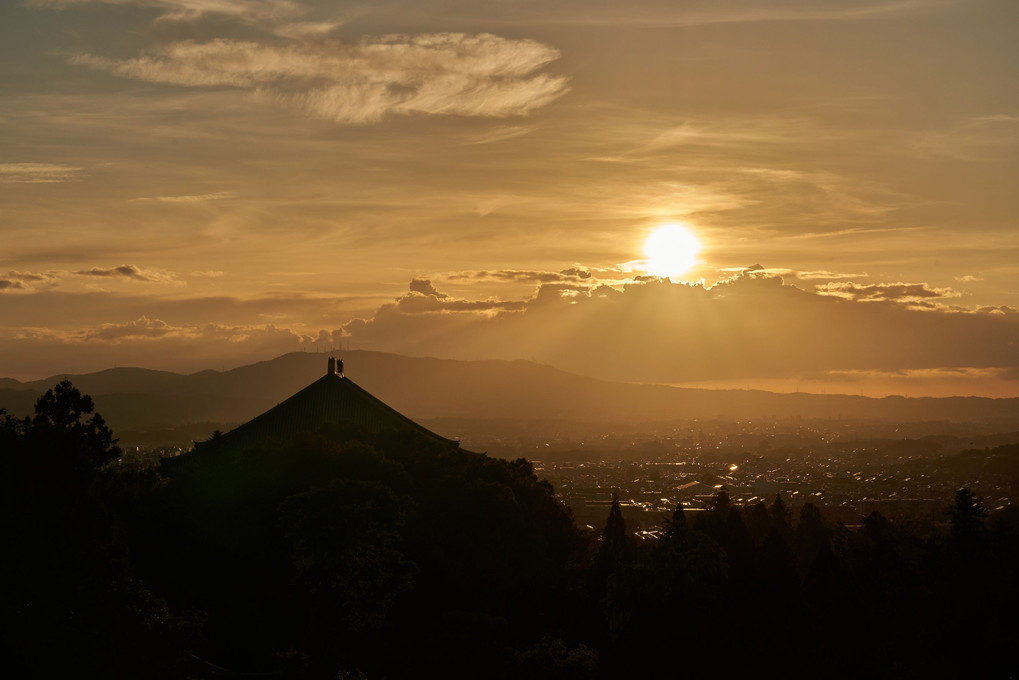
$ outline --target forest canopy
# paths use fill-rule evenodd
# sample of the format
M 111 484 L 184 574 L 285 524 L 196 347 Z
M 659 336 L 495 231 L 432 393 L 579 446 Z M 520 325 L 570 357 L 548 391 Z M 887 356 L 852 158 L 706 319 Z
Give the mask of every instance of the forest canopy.
M 657 542 L 636 541 L 614 499 L 601 532 L 584 533 L 528 461 L 495 459 L 407 432 L 368 433 L 353 426 L 328 425 L 284 443 L 234 446 L 222 436 L 157 468 L 139 471 L 120 466 L 116 440 L 90 400 L 65 380 L 39 398 L 33 415 L 19 420 L 1 411 L 3 537 L 9 549 L 2 597 L 5 657 L 45 674 L 95 672 L 127 677 L 209 677 L 250 672 L 296 677 L 399 678 L 438 668 L 444 677 L 585 678 L 717 671 L 722 662 L 726 675 L 778 670 L 836 677 L 934 677 L 964 671 L 1002 678 L 1014 675 L 1019 546 L 1012 512 L 990 516 L 975 493 L 961 488 L 939 522 L 903 525 L 874 512 L 853 528 L 829 523 L 812 503 L 791 508 L 782 496 L 741 507 L 722 489 L 696 518 L 679 506 Z

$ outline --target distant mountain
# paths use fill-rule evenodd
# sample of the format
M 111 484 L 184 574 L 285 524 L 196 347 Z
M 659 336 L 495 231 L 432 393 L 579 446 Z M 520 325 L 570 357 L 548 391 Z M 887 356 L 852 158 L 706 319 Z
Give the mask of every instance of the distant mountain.
M 528 361 L 462 361 L 412 357 L 358 350 L 337 353 L 345 362 L 346 374 L 387 405 L 413 419 L 557 420 L 630 423 L 702 418 L 804 417 L 907 421 L 944 421 L 1019 424 L 1019 399 L 866 397 L 841 395 L 781 394 L 750 390 L 711 390 L 613 382 L 584 377 Z M 97 409 L 126 441 L 125 430 L 143 442 L 145 432 L 187 429 L 189 438 L 204 438 L 215 428 L 226 429 L 249 420 L 300 391 L 325 374 L 327 354 L 295 353 L 223 372 L 209 370 L 189 375 L 135 368 L 117 368 L 89 374 L 59 376 L 23 383 L 9 379 L 0 380 L 0 406 L 18 415 L 28 415 L 37 396 L 65 377 L 95 400 Z

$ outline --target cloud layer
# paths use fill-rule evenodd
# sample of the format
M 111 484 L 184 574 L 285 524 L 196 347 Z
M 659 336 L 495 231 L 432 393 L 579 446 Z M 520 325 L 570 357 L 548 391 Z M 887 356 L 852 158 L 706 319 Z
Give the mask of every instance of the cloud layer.
M 1019 370 L 1019 314 L 1006 310 L 918 309 L 917 302 L 955 295 L 923 284 L 838 285 L 843 297 L 805 291 L 759 271 L 749 271 L 710 288 L 652 278 L 625 285 L 622 290 L 595 282 L 542 284 L 534 297 L 515 305 L 453 299 L 415 290 L 380 308 L 373 318 L 349 323 L 343 329 L 355 346 L 413 354 L 457 358 L 531 358 L 579 373 L 619 380 L 662 382 L 764 378 L 817 375 L 835 371 L 895 371 L 973 368 Z
M 441 292 L 442 283 L 463 285 L 463 273 L 411 282 L 410 290 L 361 318 L 315 331 L 302 322 L 297 309 L 342 311 L 343 301 L 287 299 L 244 302 L 216 299 L 156 304 L 106 295 L 110 315 L 121 319 L 91 325 L 70 313 L 64 330 L 29 325 L 0 339 L 0 356 L 18 357 L 17 375 L 53 373 L 65 357 L 73 357 L 77 366 L 98 369 L 117 363 L 180 370 L 242 365 L 289 351 L 340 346 L 455 359 L 531 359 L 577 373 L 621 381 L 671 383 L 698 382 L 743 387 L 745 381 L 802 379 L 813 384 L 878 376 L 887 381 L 927 382 L 964 379 L 999 383 L 1019 377 L 1019 312 L 1011 308 L 917 307 L 917 299 L 941 295 L 926 284 L 901 284 L 863 289 L 854 299 L 802 289 L 754 267 L 714 286 L 677 283 L 649 276 L 622 282 L 564 272 L 548 272 L 551 283 L 538 283 L 534 295 L 523 300 L 477 299 Z M 269 325 L 233 321 L 251 317 L 250 309 L 262 310 L 264 319 L 270 307 L 276 311 Z M 44 293 L 71 308 L 81 305 L 82 295 Z M 9 312 L 28 302 L 26 296 L 6 296 Z M 154 311 L 130 317 L 125 314 L 148 307 Z M 218 321 L 195 323 L 187 320 L 200 316 Z M 105 275 L 132 278 L 133 270 Z M 13 373 L 14 365 L 0 368 L 0 375 Z M 5 281 L 23 281 L 9 274 Z

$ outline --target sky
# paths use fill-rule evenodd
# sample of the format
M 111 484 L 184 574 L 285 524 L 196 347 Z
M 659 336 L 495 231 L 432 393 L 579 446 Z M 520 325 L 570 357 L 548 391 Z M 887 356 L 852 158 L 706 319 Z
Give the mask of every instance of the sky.
M 376 0 L 13 0 L 0 4 L 0 375 L 25 380 L 125 365 L 188 372 L 226 369 L 294 351 L 366 349 L 457 359 L 530 359 L 594 377 L 635 382 L 858 394 L 1019 396 L 1019 43 L 1019 3 L 1010 0 Z M 673 272 L 653 268 L 643 246 L 665 224 L 682 224 L 701 245 L 691 269 Z

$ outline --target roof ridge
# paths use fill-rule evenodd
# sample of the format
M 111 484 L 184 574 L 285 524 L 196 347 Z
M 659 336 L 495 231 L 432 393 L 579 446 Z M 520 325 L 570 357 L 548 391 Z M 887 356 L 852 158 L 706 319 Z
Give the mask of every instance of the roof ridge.
M 299 432 L 314 431 L 328 424 L 348 424 L 364 428 L 369 433 L 376 434 L 386 431 L 410 431 L 445 444 L 459 446 L 459 442 L 438 435 L 393 408 L 341 373 L 335 371 L 336 363 L 331 359 L 329 372 L 271 408 L 223 435 L 223 440 L 233 443 L 252 443 L 272 441 L 292 441 Z

